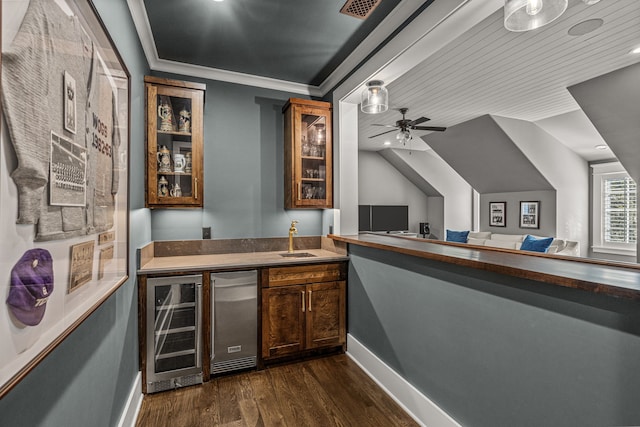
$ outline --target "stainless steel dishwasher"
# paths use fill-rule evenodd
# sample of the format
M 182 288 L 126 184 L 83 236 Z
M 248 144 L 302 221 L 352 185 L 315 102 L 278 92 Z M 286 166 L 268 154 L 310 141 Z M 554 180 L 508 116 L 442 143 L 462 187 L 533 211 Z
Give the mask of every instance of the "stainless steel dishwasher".
M 255 367 L 257 354 L 257 270 L 215 273 L 211 274 L 212 311 L 211 315 L 212 323 L 212 344 L 211 375 L 216 374 Z

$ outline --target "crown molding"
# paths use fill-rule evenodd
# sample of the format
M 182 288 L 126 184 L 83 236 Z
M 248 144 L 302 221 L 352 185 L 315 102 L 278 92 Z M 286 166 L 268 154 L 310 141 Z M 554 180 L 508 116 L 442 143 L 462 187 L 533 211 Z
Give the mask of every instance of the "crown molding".
M 397 29 L 419 8 L 424 4 L 424 0 L 409 0 L 407 1 L 401 1 L 389 14 L 347 57 L 319 86 L 322 93 L 325 94 L 338 85 L 350 73 L 372 52 L 373 52 Z
M 310 85 L 237 72 L 167 60 L 159 58 L 148 17 L 143 0 L 126 0 L 139 38 L 149 66 L 151 70 L 185 75 L 233 83 L 311 96 L 322 97 L 337 85 L 408 18 L 423 4 L 425 0 L 416 0 L 402 1 L 329 76 L 318 86 Z
M 161 59 L 158 54 L 143 0 L 126 0 L 149 66 L 151 70 L 185 75 L 269 89 L 293 93 L 319 97 L 323 95 L 319 87 L 293 82 L 208 67 L 183 63 Z
M 244 85 L 312 96 L 319 97 L 323 95 L 318 87 L 309 85 L 242 73 L 219 69 L 197 65 L 183 63 L 161 59 L 158 59 L 151 68 L 157 71 L 179 74 Z

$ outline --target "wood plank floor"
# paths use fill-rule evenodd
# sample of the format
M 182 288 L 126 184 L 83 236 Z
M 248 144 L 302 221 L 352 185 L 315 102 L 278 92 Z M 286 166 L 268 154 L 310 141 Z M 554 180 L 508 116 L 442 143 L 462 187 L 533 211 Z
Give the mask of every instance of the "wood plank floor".
M 137 422 L 136 427 L 160 426 L 183 427 L 207 426 L 252 427 L 288 426 L 292 427 L 341 426 L 418 426 L 416 422 L 410 417 L 369 378 L 350 358 L 343 354 L 273 367 L 264 370 L 234 374 L 214 379 L 205 384 L 145 396 Z

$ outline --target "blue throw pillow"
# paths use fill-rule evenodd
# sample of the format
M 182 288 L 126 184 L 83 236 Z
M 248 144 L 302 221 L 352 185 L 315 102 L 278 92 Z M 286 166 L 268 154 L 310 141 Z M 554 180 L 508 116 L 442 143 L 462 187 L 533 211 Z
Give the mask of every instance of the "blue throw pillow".
M 467 239 L 468 237 L 469 231 L 455 231 L 446 229 L 446 241 L 453 242 L 467 243 Z
M 546 253 L 551 244 L 554 239 L 553 237 L 543 238 L 537 239 L 530 235 L 527 235 L 524 240 L 520 248 L 522 250 L 533 251 L 537 252 Z

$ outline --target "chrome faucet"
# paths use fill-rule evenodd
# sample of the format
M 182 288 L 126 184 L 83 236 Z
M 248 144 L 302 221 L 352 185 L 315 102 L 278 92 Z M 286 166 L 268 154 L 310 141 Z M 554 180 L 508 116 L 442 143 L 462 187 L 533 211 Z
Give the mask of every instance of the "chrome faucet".
M 294 252 L 293 243 L 293 238 L 294 234 L 297 234 L 298 232 L 297 228 L 295 227 L 298 222 L 297 220 L 293 220 L 292 219 L 291 224 L 289 231 L 289 238 L 288 253 L 292 253 Z

